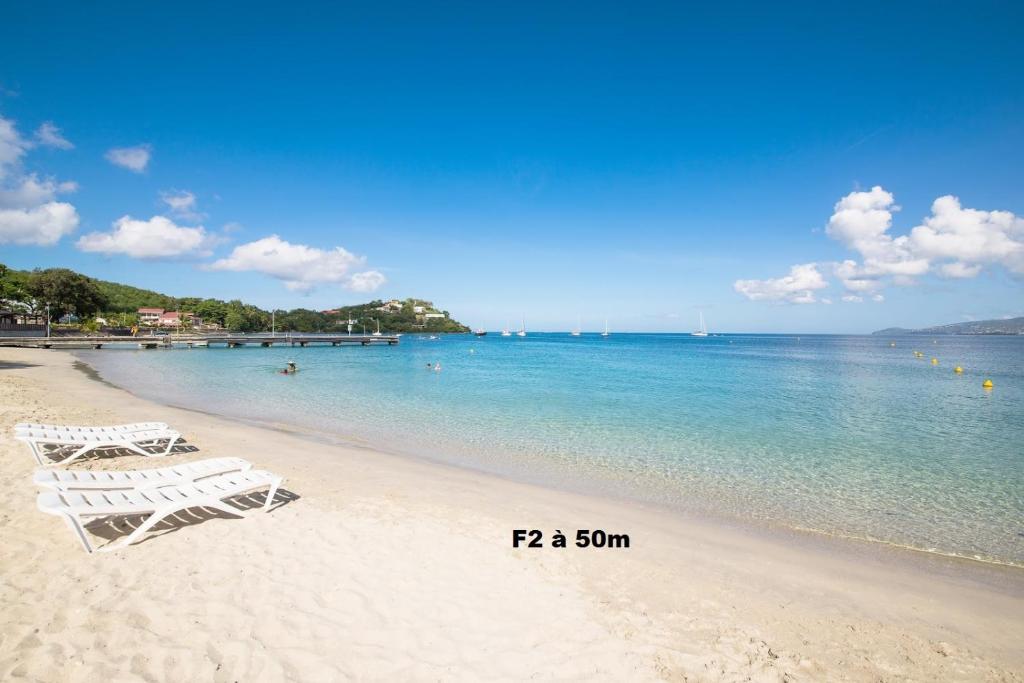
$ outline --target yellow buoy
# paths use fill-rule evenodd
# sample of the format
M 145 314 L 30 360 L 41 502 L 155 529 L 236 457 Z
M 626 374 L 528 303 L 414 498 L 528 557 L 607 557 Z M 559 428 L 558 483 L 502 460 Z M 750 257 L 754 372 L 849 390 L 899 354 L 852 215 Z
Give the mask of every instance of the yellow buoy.
M 985 389 L 989 389 L 993 388 L 994 385 L 992 381 L 993 380 L 987 379 L 983 381 L 983 386 Z
M 964 372 L 963 371 L 962 367 L 958 366 L 957 365 L 954 369 L 954 373 L 958 374 L 962 374 Z
M 939 363 L 938 359 L 933 357 L 931 360 L 931 364 L 934 365 L 938 365 Z

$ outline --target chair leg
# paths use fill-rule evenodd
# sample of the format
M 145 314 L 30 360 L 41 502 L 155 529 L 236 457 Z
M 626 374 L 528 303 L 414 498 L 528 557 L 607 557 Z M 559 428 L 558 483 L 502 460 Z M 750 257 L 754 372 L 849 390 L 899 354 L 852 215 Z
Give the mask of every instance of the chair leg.
M 147 451 L 139 446 L 134 442 L 125 442 L 125 447 L 140 455 L 147 457 L 153 457 L 154 454 Z
M 95 448 L 97 444 L 86 444 L 78 449 L 71 455 L 64 459 L 50 464 L 62 465 L 70 462 L 84 455 Z
M 44 467 L 46 463 L 45 463 L 42 457 L 39 444 L 35 441 L 26 441 L 30 448 L 39 465 Z
M 128 545 L 134 542 L 153 526 L 169 516 L 186 508 L 167 508 L 155 511 L 138 527 L 128 535 L 109 544 L 96 549 L 96 552 L 107 552 L 119 549 Z
M 244 517 L 244 512 L 220 500 L 212 500 L 195 506 L 215 509 L 239 517 Z
M 88 540 L 84 528 L 78 519 L 71 515 L 63 514 L 65 515 L 61 515 L 65 521 L 71 528 L 83 546 L 87 553 L 92 554 L 94 550 Z
M 271 484 L 263 509 L 265 511 L 269 511 L 273 500 L 279 487 L 283 481 L 283 477 L 277 477 Z
M 178 441 L 179 437 L 173 437 L 169 439 L 167 447 L 163 451 L 162 455 L 170 455 L 171 451 Z

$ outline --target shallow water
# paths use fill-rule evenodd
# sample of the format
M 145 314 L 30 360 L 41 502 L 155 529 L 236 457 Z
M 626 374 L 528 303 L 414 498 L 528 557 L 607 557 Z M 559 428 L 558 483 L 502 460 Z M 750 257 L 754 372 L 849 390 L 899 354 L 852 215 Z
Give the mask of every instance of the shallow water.
M 435 340 L 407 335 L 397 347 L 257 347 L 132 351 L 107 349 L 77 353 L 109 380 L 145 397 L 226 415 L 293 424 L 398 452 L 428 457 L 544 483 L 661 503 L 699 512 L 758 520 L 987 560 L 1024 564 L 1024 337 L 713 336 L 617 334 L 605 339 L 597 335 L 533 334 L 526 338 L 451 336 Z M 275 373 L 293 358 L 301 371 L 292 377 Z M 992 392 L 981 389 L 984 377 L 995 381 Z M 426 369 L 427 362 L 442 364 L 441 373 Z

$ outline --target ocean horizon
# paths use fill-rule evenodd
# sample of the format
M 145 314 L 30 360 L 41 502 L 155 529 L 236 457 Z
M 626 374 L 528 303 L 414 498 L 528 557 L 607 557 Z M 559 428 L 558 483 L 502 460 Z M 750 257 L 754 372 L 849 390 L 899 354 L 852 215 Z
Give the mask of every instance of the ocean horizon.
M 395 347 L 261 347 L 76 352 L 107 380 L 146 398 L 242 419 L 292 425 L 372 448 L 483 470 L 535 483 L 665 505 L 690 512 L 761 522 L 991 562 L 1024 566 L 1024 427 L 1019 408 L 1024 398 L 1024 337 L 895 337 L 832 335 L 717 335 L 700 339 L 687 334 L 615 333 L 606 338 L 596 334 L 532 333 L 524 338 L 406 335 Z M 298 363 L 297 375 L 278 374 L 288 359 Z M 986 377 L 996 382 L 992 391 L 981 388 Z

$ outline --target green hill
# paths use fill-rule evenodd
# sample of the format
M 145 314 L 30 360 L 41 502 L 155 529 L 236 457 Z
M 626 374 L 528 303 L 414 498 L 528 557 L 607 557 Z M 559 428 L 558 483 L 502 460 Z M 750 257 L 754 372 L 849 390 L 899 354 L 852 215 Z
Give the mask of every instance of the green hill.
M 42 311 L 48 303 L 51 307 L 51 317 L 55 320 L 65 313 L 73 313 L 83 318 L 104 317 L 112 324 L 130 325 L 137 323 L 137 309 L 147 307 L 193 312 L 207 322 L 235 331 L 268 331 L 273 323 L 277 331 L 324 332 L 347 330 L 350 320 L 354 320 L 353 330 L 375 330 L 379 319 L 381 332 L 465 333 L 468 327 L 451 318 L 447 311 L 440 311 L 429 301 L 414 298 L 384 302 L 379 300 L 322 311 L 302 309 L 268 311 L 239 300 L 226 301 L 200 297 L 174 297 L 154 291 L 114 282 L 93 279 L 66 269 L 17 271 L 0 264 L 0 307 Z
M 360 326 L 369 320 L 374 324 L 367 329 L 376 330 L 376 320 L 380 321 L 380 331 L 385 332 L 464 333 L 471 331 L 468 327 L 451 318 L 448 312 L 439 310 L 429 301 L 412 298 L 402 300 L 392 300 L 387 302 L 376 300 L 365 304 L 350 306 L 344 306 L 323 312 L 334 325 L 346 325 L 349 319 L 360 320 Z

